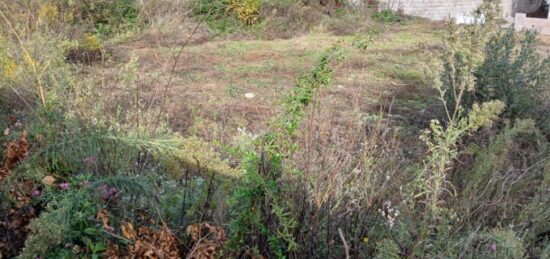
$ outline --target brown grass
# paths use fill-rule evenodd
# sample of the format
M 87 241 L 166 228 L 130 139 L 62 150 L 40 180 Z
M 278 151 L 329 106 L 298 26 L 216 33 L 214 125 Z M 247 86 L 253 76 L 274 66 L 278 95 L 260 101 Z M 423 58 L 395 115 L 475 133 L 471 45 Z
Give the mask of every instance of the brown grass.
M 322 33 L 313 33 L 288 39 L 262 40 L 237 40 L 219 39 L 189 46 L 185 49 L 176 66 L 172 87 L 168 95 L 166 110 L 171 126 L 178 131 L 212 140 L 230 141 L 238 128 L 244 128 L 256 134 L 266 129 L 268 119 L 279 109 L 281 101 L 300 75 L 309 69 L 319 54 L 330 46 L 339 45 L 348 53 L 346 60 L 335 68 L 335 78 L 327 92 L 328 96 L 321 105 L 333 107 L 336 121 L 356 113 L 350 106 L 350 102 L 358 102 L 362 113 L 375 112 L 393 101 L 395 107 L 406 106 L 407 116 L 421 111 L 405 100 L 420 98 L 413 93 L 426 87 L 421 81 L 422 63 L 426 61 L 426 48 L 436 48 L 438 40 L 437 32 L 440 25 L 416 20 L 404 25 L 394 25 L 372 44 L 367 52 L 363 53 L 351 46 L 354 35 L 338 36 Z M 117 80 L 117 68 L 137 56 L 139 65 L 139 87 L 144 102 L 153 106 L 158 100 L 159 92 L 169 76 L 169 65 L 177 49 L 169 44 L 150 44 L 149 40 L 138 40 L 111 47 L 112 54 L 110 60 L 100 65 L 95 65 L 88 69 L 87 75 L 101 75 L 106 98 L 112 98 L 113 102 L 120 101 L 117 97 L 129 89 L 121 89 Z M 245 93 L 252 93 L 256 96 L 251 99 L 245 98 Z M 402 110 L 395 108 L 393 112 Z

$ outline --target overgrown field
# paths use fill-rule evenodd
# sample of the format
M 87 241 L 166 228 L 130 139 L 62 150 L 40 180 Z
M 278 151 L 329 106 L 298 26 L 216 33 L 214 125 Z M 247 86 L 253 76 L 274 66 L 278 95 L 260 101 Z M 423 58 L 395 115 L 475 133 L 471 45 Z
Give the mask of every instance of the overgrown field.
M 487 0 L 475 14 L 477 23 L 459 26 L 450 21 L 437 23 L 410 17 L 371 0 L 358 7 L 343 0 L 18 0 L 0 2 L 0 223 L 0 258 L 473 258 L 550 258 L 550 39 L 533 32 L 501 27 L 498 4 Z

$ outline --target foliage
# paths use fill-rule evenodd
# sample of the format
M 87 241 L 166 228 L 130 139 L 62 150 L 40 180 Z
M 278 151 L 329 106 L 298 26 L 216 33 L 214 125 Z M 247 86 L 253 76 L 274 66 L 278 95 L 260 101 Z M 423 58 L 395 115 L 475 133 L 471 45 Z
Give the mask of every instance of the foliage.
M 383 23 L 390 24 L 398 22 L 400 22 L 403 20 L 402 16 L 398 15 L 396 12 L 391 9 L 387 8 L 387 9 L 380 10 L 372 14 L 372 17 L 376 20 Z
M 475 102 L 471 98 L 471 93 L 475 92 L 476 88 L 476 80 L 475 73 L 485 59 L 484 50 L 487 43 L 498 27 L 497 22 L 498 13 L 497 4 L 490 2 L 485 2 L 475 14 L 474 21 L 475 26 L 459 26 L 451 22 L 447 29 L 444 42 L 445 46 L 442 56 L 443 67 L 444 69 L 441 75 L 441 80 L 442 84 L 440 92 L 444 91 L 444 101 L 450 109 L 461 106 L 467 109 Z M 446 107 L 446 114 L 448 118 L 452 120 L 457 118 L 464 110 L 458 109 L 451 111 Z
M 462 118 L 458 121 L 451 121 L 447 127 L 443 128 L 438 121 L 432 121 L 430 127 L 421 137 L 425 142 L 428 147 L 430 154 L 425 161 L 425 168 L 417 175 L 417 179 L 415 183 L 421 186 L 419 191 L 415 193 L 415 198 L 422 197 L 426 198 L 425 204 L 431 216 L 435 220 L 439 217 L 440 199 L 444 192 L 453 192 L 445 187 L 448 183 L 446 175 L 453 161 L 458 155 L 457 145 L 461 137 L 474 131 L 482 127 L 490 126 L 498 117 L 504 107 L 503 103 L 497 101 L 484 104 L 480 107 L 475 105 L 467 117 Z
M 362 52 L 366 52 L 369 47 L 373 44 L 375 36 L 379 33 L 374 29 L 371 28 L 368 32 L 364 34 L 358 35 L 354 38 L 352 42 L 352 46 L 356 48 Z
M 468 257 L 475 256 L 481 256 L 485 258 L 524 258 L 526 250 L 524 246 L 521 238 L 517 236 L 516 232 L 510 229 L 502 228 L 497 228 L 487 231 L 483 231 L 479 233 L 473 233 L 465 242 L 465 247 L 460 256 Z
M 505 117 L 511 120 L 530 117 L 536 120 L 547 129 L 550 124 L 546 116 L 542 115 L 550 112 L 550 108 L 546 102 L 550 86 L 550 58 L 539 53 L 537 49 L 537 31 L 522 31 L 519 36 L 515 29 L 511 28 L 501 30 L 489 40 L 485 49 L 485 60 L 476 73 L 477 84 L 476 89 L 471 98 L 474 101 L 500 100 L 506 103 L 507 107 L 504 113 Z M 518 41 L 518 36 L 522 38 Z
M 227 7 L 229 11 L 234 13 L 238 19 L 247 24 L 256 23 L 258 19 L 258 15 L 261 1 L 259 0 L 228 0 Z
M 73 9 L 73 16 L 75 19 L 79 19 L 91 22 L 94 27 L 94 32 L 101 34 L 109 34 L 126 30 L 132 29 L 136 24 L 140 8 L 138 0 L 109 0 L 87 1 L 77 0 L 79 1 L 68 1 L 68 6 Z
M 286 100 L 284 113 L 276 121 L 276 128 L 271 132 L 266 133 L 263 137 L 257 140 L 255 150 L 247 150 L 243 159 L 244 173 L 241 186 L 236 189 L 232 197 L 232 208 L 236 215 L 232 225 L 230 245 L 236 249 L 246 246 L 245 250 L 238 253 L 259 253 L 259 255 L 270 255 L 279 258 L 284 258 L 289 253 L 297 249 L 297 245 L 292 234 L 297 225 L 290 211 L 294 205 L 289 202 L 281 199 L 282 192 L 287 191 L 288 186 L 285 186 L 284 159 L 295 148 L 290 142 L 303 115 L 303 110 L 312 100 L 314 91 L 329 83 L 332 70 L 330 66 L 330 61 L 339 57 L 338 49 L 333 49 L 322 55 L 310 73 L 301 77 Z
M 41 198 L 48 200 L 46 211 L 41 214 L 40 217 L 32 221 L 30 225 L 30 235 L 21 254 L 22 258 L 31 258 L 48 253 L 59 253 L 64 249 L 70 248 L 74 245 L 82 247 L 86 247 L 89 243 L 99 239 L 99 230 L 95 226 L 95 222 L 89 219 L 95 217 L 97 211 L 96 207 L 85 190 L 81 190 L 65 192 L 62 190 L 53 191 Z M 69 242 L 71 247 L 64 247 L 64 242 Z M 81 252 L 77 249 L 76 253 Z
M 98 50 L 103 48 L 103 45 L 100 38 L 99 38 L 95 35 L 86 35 L 82 43 L 82 48 L 85 50 L 89 51 Z
M 266 132 L 254 134 L 240 128 L 234 145 L 221 145 L 173 132 L 164 120 L 164 96 L 143 96 L 143 61 L 134 55 L 118 67 L 110 67 L 108 75 L 91 75 L 96 67 L 69 64 L 71 49 L 103 52 L 116 34 L 135 27 L 139 12 L 163 2 L 117 1 L 33 1 L 22 1 L 19 10 L 10 2 L 0 3 L 0 61 L 1 119 L 0 214 L 0 256 L 28 258 L 122 258 L 129 257 L 202 258 L 225 257 L 248 258 L 337 258 L 341 257 L 414 258 L 542 258 L 549 253 L 550 191 L 549 145 L 541 116 L 547 107 L 541 94 L 546 88 L 548 60 L 535 53 L 535 33 L 525 32 L 517 44 L 515 31 L 497 29 L 497 7 L 487 1 L 475 15 L 475 24 L 462 26 L 450 24 L 445 34 L 440 57 L 427 72 L 436 90 L 428 92 L 440 97 L 442 114 L 425 114 L 434 117 L 423 132 L 412 131 L 396 116 L 367 112 L 367 106 L 350 102 L 350 114 L 335 114 L 330 102 L 340 90 L 327 88 L 336 74 L 338 81 L 348 76 L 332 66 L 345 55 L 337 46 L 321 54 L 309 72 L 299 77 L 283 99 L 276 115 L 268 122 Z M 302 26 L 306 32 L 316 20 L 318 28 L 360 19 L 362 14 L 339 7 L 341 1 L 223 0 L 217 1 L 193 1 L 189 9 L 212 25 L 252 29 L 277 24 L 288 33 L 286 26 Z M 376 45 L 377 27 L 348 22 L 362 32 L 352 39 L 352 46 L 366 57 Z M 381 9 L 372 17 L 382 24 L 401 20 L 400 13 Z M 404 145 L 422 146 L 411 156 Z M 117 90 L 106 94 L 105 87 Z M 375 61 L 360 63 L 376 66 Z M 167 78 L 156 77 L 161 84 Z
M 546 218 L 549 214 L 531 208 L 532 203 L 547 204 L 527 189 L 532 188 L 545 188 L 540 163 L 536 158 L 546 153 L 547 143 L 538 133 L 533 121 L 516 121 L 514 129 L 506 128 L 488 143 L 488 149 L 477 150 L 473 172 L 454 166 L 455 160 L 463 156 L 464 139 L 477 132 L 479 128 L 494 125 L 498 120 L 498 115 L 505 110 L 504 102 L 496 100 L 488 100 L 480 105 L 470 99 L 472 94 L 478 89 L 478 83 L 483 74 L 476 74 L 487 59 L 483 54 L 488 42 L 495 28 L 493 19 L 495 10 L 490 4 L 485 6 L 478 13 L 485 13 L 485 23 L 458 28 L 452 24 L 444 41 L 446 47 L 441 58 L 443 65 L 440 82 L 436 75 L 434 84 L 440 95 L 446 115 L 446 122 L 444 126 L 438 121 L 433 121 L 430 127 L 421 137 L 427 145 L 429 153 L 410 186 L 411 193 L 406 200 L 408 205 L 405 218 L 421 219 L 420 225 L 412 226 L 405 221 L 403 225 L 417 233 L 416 240 L 423 245 L 413 247 L 413 253 L 418 256 L 441 257 L 463 257 L 471 251 L 476 255 L 493 256 L 506 256 L 512 258 L 519 258 L 525 255 L 524 244 L 539 234 L 524 226 L 508 230 L 495 229 L 503 225 L 524 224 L 519 222 L 508 222 L 510 216 L 525 223 L 524 213 L 533 216 L 530 225 L 544 224 L 538 218 Z M 517 156 L 511 156 L 515 141 L 531 143 L 528 150 L 517 151 L 524 155 L 523 161 L 528 161 L 528 169 L 516 163 Z M 507 215 L 499 214 L 500 208 L 493 207 L 495 203 L 502 204 Z M 484 232 L 490 225 L 496 228 L 490 232 Z M 399 244 L 408 243 L 412 240 L 400 239 Z M 502 249 L 499 242 L 506 243 L 506 248 Z M 529 177 L 518 172 L 529 172 Z M 517 210 L 506 206 L 517 206 Z M 401 252 L 408 249 L 400 247 Z M 456 243 L 451 240 L 462 240 Z

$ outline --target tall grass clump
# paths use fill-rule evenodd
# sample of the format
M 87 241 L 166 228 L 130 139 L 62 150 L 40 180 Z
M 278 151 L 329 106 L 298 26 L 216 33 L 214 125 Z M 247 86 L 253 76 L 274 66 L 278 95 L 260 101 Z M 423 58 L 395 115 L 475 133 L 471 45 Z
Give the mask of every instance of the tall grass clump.
M 235 215 L 235 219 L 232 223 L 230 246 L 237 252 L 235 256 L 250 255 L 248 256 L 268 255 L 272 257 L 282 258 L 299 249 L 293 234 L 298 226 L 293 210 L 296 205 L 291 201 L 283 198 L 292 188 L 288 181 L 292 173 L 291 169 L 285 162 L 297 147 L 292 144 L 292 140 L 302 118 L 304 108 L 311 103 L 315 91 L 329 83 L 332 70 L 329 65 L 331 61 L 338 58 L 338 50 L 331 50 L 323 55 L 310 73 L 300 78 L 285 102 L 283 114 L 276 120 L 273 130 L 256 140 L 253 149 L 245 151 L 244 160 L 244 173 L 241 185 L 235 191 L 232 198 L 232 210 Z

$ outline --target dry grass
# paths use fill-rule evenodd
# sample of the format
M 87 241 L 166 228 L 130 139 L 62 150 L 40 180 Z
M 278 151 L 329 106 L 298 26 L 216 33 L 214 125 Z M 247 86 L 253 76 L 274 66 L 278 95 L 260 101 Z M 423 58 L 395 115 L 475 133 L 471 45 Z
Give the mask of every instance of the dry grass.
M 189 46 L 180 57 L 170 91 L 167 106 L 167 115 L 173 127 L 178 131 L 199 136 L 209 140 L 229 141 L 239 128 L 246 128 L 255 134 L 267 128 L 267 119 L 275 112 L 281 100 L 300 74 L 308 70 L 320 52 L 333 45 L 343 46 L 348 58 L 336 68 L 334 81 L 327 93 L 326 101 L 320 105 L 332 106 L 335 118 L 345 118 L 356 113 L 349 105 L 353 102 L 360 104 L 361 112 L 378 112 L 381 107 L 388 107 L 388 103 L 393 103 L 393 111 L 406 113 L 395 118 L 415 118 L 425 112 L 425 95 L 419 97 L 418 92 L 424 92 L 422 64 L 427 61 L 431 52 L 438 47 L 440 25 L 416 20 L 404 25 L 392 26 L 373 43 L 364 54 L 351 45 L 354 35 L 336 36 L 331 34 L 315 33 L 288 39 L 264 40 L 215 40 Z M 112 48 L 111 60 L 85 69 L 87 75 L 97 75 L 102 79 L 102 89 L 113 99 L 131 89 L 121 89 L 114 68 L 122 66 L 134 56 L 139 61 L 138 86 L 144 101 L 148 103 L 155 103 L 160 90 L 168 77 L 169 63 L 178 47 L 166 47 L 162 44 L 152 44 L 149 39 L 120 44 Z M 253 93 L 255 98 L 247 99 L 245 93 Z
M 545 53 L 549 53 L 550 55 L 550 35 L 540 35 L 541 44 L 540 49 Z

